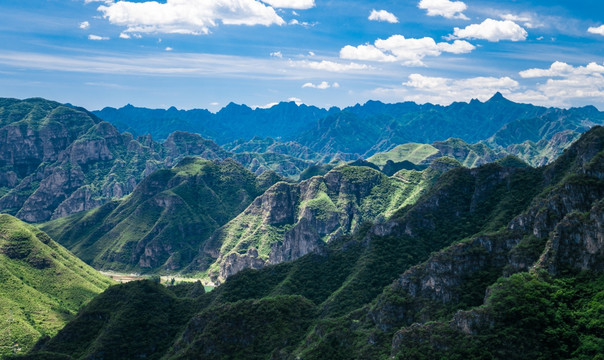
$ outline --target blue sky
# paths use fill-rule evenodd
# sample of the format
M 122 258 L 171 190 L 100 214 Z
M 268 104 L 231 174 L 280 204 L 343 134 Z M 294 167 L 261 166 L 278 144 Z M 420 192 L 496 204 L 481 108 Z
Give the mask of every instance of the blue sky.
M 133 0 L 116 2 L 109 0 L 5 0 L 0 3 L 0 96 L 22 98 L 38 96 L 95 109 L 128 104 L 157 108 L 206 108 L 215 111 L 232 101 L 253 106 L 267 106 L 278 101 L 295 101 L 322 107 L 354 105 L 372 99 L 387 102 L 411 101 L 448 104 L 454 101 L 485 100 L 498 90 L 514 101 L 561 107 L 593 105 L 604 111 L 604 2 L 600 0 L 544 0 L 478 1 L 424 0 L 399 1 L 317 0 Z

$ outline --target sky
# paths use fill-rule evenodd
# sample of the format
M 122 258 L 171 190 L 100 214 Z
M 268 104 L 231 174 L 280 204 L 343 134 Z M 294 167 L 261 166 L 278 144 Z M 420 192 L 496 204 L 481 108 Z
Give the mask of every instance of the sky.
M 119 107 L 129 104 L 153 108 L 205 108 L 215 112 L 230 102 L 256 107 L 268 107 L 284 100 L 327 108 L 334 106 L 343 107 L 374 100 L 391 103 L 404 101 L 427 102 L 447 105 L 455 101 L 486 100 L 498 91 L 513 101 L 565 108 L 592 105 L 604 111 L 604 0 L 511 0 L 507 1 L 395 0 L 390 1 L 330 0 L 25 0 L 1 0 L 0 5 L 0 96 L 17 98 L 42 97 L 95 110 L 108 106 Z

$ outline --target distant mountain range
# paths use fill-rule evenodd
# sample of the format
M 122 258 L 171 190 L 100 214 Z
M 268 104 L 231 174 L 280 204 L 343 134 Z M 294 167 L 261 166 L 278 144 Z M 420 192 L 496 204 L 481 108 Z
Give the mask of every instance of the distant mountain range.
M 530 163 L 539 164 L 552 161 L 559 153 L 550 153 L 540 141 L 548 142 L 557 134 L 565 131 L 573 139 L 594 125 L 604 123 L 604 114 L 592 106 L 565 110 L 515 103 L 504 98 L 499 92 L 485 103 L 473 99 L 470 103 L 456 103 L 446 106 L 428 104 L 420 105 L 411 102 L 388 104 L 375 101 L 342 109 L 334 108 L 328 110 L 292 103 L 280 103 L 268 109 L 252 109 L 244 105 L 230 104 L 215 114 L 202 110 L 155 110 L 134 107 L 130 105 L 119 109 L 107 108 L 93 113 L 112 123 L 121 131 L 129 131 L 136 135 L 150 134 L 157 139 L 164 139 L 173 131 L 178 130 L 198 133 L 221 144 L 258 137 L 263 138 L 270 137 L 282 142 L 298 144 L 293 151 L 280 150 L 292 156 L 312 152 L 331 157 L 336 156 L 346 160 L 353 160 L 389 150 L 398 145 L 413 142 L 428 144 L 453 138 L 458 138 L 470 144 L 482 141 L 493 149 L 525 157 Z M 525 146 L 513 146 L 527 142 Z M 308 150 L 300 151 L 300 145 Z

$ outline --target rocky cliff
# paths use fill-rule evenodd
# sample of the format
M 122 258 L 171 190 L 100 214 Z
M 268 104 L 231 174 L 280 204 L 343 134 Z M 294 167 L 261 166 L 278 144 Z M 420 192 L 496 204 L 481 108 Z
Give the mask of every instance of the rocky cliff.
M 180 270 L 192 260 L 197 251 L 217 228 L 233 218 L 247 207 L 253 199 L 280 178 L 267 172 L 258 178 L 233 160 L 208 161 L 197 158 L 185 158 L 173 168 L 155 171 L 136 186 L 131 194 L 123 199 L 111 202 L 90 211 L 80 213 L 43 224 L 42 228 L 86 262 L 100 269 L 126 271 L 148 272 L 157 270 L 170 271 Z
M 317 176 L 297 184 L 279 183 L 270 188 L 253 202 L 247 209 L 214 234 L 202 250 L 202 254 L 198 258 L 212 258 L 217 260 L 210 268 L 210 275 L 214 281 L 220 282 L 245 268 L 257 268 L 294 260 L 312 252 L 321 253 L 327 243 L 336 238 L 354 232 L 364 222 L 379 221 L 389 217 L 402 207 L 412 204 L 422 193 L 440 174 L 439 170 L 429 169 L 422 173 L 414 170 L 402 171 L 391 177 L 367 167 L 343 166 L 335 169 L 323 176 Z M 193 265 L 197 270 L 206 270 L 199 265 Z

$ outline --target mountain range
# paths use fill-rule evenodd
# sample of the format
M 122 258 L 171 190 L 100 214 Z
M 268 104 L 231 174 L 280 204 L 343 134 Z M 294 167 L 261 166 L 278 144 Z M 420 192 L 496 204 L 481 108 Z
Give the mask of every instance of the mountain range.
M 371 102 L 343 109 L 322 109 L 285 102 L 263 110 L 232 104 L 215 114 L 202 110 L 151 110 L 129 106 L 95 112 L 42 99 L 0 99 L 0 212 L 0 259 L 7 281 L 0 285 L 0 304 L 12 314 L 2 331 L 0 356 L 20 353 L 19 358 L 283 359 L 448 358 L 591 358 L 604 351 L 604 316 L 599 299 L 604 295 L 603 197 L 604 193 L 604 127 L 604 114 L 592 107 L 560 109 L 513 103 L 497 93 L 489 101 L 443 105 Z M 155 275 L 154 279 L 117 285 L 88 266 L 98 270 Z M 158 275 L 199 279 L 216 289 L 207 293 L 199 281 L 163 286 Z

